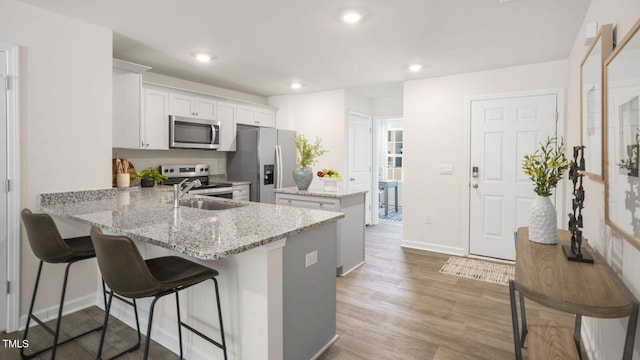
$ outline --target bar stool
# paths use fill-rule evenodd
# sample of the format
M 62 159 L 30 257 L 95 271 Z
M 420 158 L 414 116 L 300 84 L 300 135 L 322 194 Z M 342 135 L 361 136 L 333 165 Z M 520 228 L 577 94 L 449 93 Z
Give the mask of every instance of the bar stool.
M 106 235 L 98 228 L 93 226 L 90 233 L 95 249 L 99 267 L 104 280 L 110 289 L 108 302 L 105 311 L 105 319 L 97 359 L 101 358 L 111 303 L 114 294 L 133 299 L 147 297 L 153 297 L 150 307 L 144 356 L 146 360 L 148 356 L 154 308 L 157 300 L 166 295 L 175 294 L 176 298 L 179 342 L 180 346 L 180 358 L 183 358 L 182 339 L 182 327 L 184 327 L 222 350 L 226 360 L 227 354 L 217 280 L 218 271 L 177 256 L 170 256 L 148 259 L 143 259 L 133 241 L 126 236 Z M 180 305 L 178 292 L 209 279 L 213 280 L 214 284 L 221 337 L 221 344 L 180 320 Z
M 30 322 L 32 319 L 53 336 L 53 345 L 29 355 L 24 353 L 25 347 L 21 348 L 20 352 L 22 359 L 29 359 L 51 349 L 51 359 L 55 359 L 57 346 L 69 342 L 89 333 L 102 329 L 102 325 L 65 340 L 59 342 L 60 327 L 68 277 L 70 266 L 76 262 L 96 257 L 90 236 L 86 236 L 66 239 L 62 238 L 52 218 L 46 214 L 35 214 L 25 208 L 20 212 L 32 252 L 40 259 L 37 274 L 26 325 L 22 341 L 27 340 Z M 65 272 L 56 323 L 54 330 L 33 314 L 34 305 L 44 262 L 55 264 L 66 263 Z

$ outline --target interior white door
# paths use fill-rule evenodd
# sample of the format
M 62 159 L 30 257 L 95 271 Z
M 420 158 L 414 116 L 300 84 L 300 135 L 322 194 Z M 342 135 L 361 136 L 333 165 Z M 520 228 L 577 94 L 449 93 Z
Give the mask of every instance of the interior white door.
M 0 50 L 0 179 L 4 185 L 2 191 L 0 191 L 0 229 L 2 229 L 0 233 L 0 315 L 0 331 L 7 328 L 7 312 L 7 302 L 8 298 L 7 289 L 8 239 L 9 234 L 8 225 L 8 217 L 7 187 L 8 173 L 7 168 L 8 164 L 7 153 L 7 93 L 6 87 L 7 71 L 7 59 L 6 52 Z
M 349 112 L 349 156 L 348 185 L 349 191 L 367 191 L 365 198 L 365 223 L 370 225 L 372 217 L 371 201 L 372 187 L 372 175 L 371 171 L 373 154 L 372 143 L 372 117 L 361 113 Z
M 557 121 L 557 94 L 545 94 L 543 95 L 519 96 L 471 101 L 470 132 L 470 167 L 477 167 L 477 178 L 471 170 L 469 189 L 469 253 L 478 255 L 511 260 L 515 259 L 514 231 L 521 226 L 527 226 L 529 209 L 535 195 L 532 182 L 521 170 L 521 163 L 525 154 L 534 152 L 544 138 L 556 135 Z

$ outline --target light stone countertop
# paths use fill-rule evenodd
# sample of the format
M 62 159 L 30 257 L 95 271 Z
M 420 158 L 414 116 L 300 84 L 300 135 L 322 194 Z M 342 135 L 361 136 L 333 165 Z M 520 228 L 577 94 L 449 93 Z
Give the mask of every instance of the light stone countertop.
M 231 180 L 227 179 L 227 180 L 221 182 L 224 182 L 229 183 L 235 186 L 238 185 L 250 185 L 251 183 L 251 181 L 241 180 Z
M 252 202 L 243 202 L 244 206 L 223 210 L 204 210 L 187 207 L 173 208 L 173 191 L 165 186 L 130 190 L 106 189 L 44 194 L 40 194 L 40 207 L 43 212 L 95 226 L 112 233 L 125 235 L 133 239 L 153 244 L 204 260 L 215 260 L 273 242 L 324 224 L 336 221 L 344 217 L 342 213 L 307 209 Z M 226 199 L 215 199 L 222 202 L 234 202 Z
M 325 191 L 322 187 L 316 188 L 310 188 L 307 190 L 300 190 L 296 187 L 290 187 L 273 190 L 277 193 L 310 196 L 314 196 L 334 198 L 343 198 L 355 196 L 362 195 L 367 193 L 367 191 L 360 191 L 350 192 L 346 190 L 340 189 L 333 191 Z

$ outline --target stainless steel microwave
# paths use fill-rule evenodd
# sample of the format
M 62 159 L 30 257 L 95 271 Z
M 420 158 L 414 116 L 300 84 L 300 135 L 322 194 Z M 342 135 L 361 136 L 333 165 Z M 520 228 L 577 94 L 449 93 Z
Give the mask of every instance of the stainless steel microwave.
M 169 118 L 169 148 L 176 148 L 209 149 L 218 149 L 219 145 L 220 121 L 185 117 L 171 115 Z

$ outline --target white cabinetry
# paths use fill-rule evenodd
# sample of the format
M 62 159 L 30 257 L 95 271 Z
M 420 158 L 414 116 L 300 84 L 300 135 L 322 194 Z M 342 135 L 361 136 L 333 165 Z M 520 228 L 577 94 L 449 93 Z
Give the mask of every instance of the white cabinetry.
M 140 148 L 140 141 L 141 95 L 141 89 L 142 73 L 151 68 L 144 66 L 116 59 L 113 59 L 112 98 L 112 147 L 123 148 Z
M 267 127 L 275 127 L 275 110 L 261 108 L 245 105 L 237 105 L 237 113 L 236 122 L 239 124 Z
M 344 218 L 338 221 L 337 229 L 338 233 L 337 238 L 338 238 L 337 247 L 338 254 L 337 275 L 345 275 L 365 262 L 364 258 L 365 254 L 364 247 L 365 211 L 365 193 L 346 196 L 332 197 L 313 195 L 313 192 L 303 195 L 292 193 L 276 192 L 276 205 L 282 205 L 321 210 L 341 212 L 345 214 Z
M 192 94 L 181 92 L 176 92 L 172 91 L 170 94 L 169 103 L 169 110 L 171 115 L 176 115 L 188 117 L 192 117 L 212 120 L 216 118 L 216 103 L 213 99 L 209 99 L 202 97 L 195 96 Z
M 249 201 L 250 199 L 250 185 L 248 184 L 243 184 L 239 185 L 233 185 L 233 200 L 245 201 Z
M 220 142 L 218 151 L 236 151 L 236 105 L 231 103 L 221 102 L 217 102 L 217 120 L 220 121 Z
M 140 123 L 140 149 L 169 149 L 168 120 L 169 112 L 168 108 L 169 98 L 169 92 L 153 87 L 143 87 L 142 115 Z

